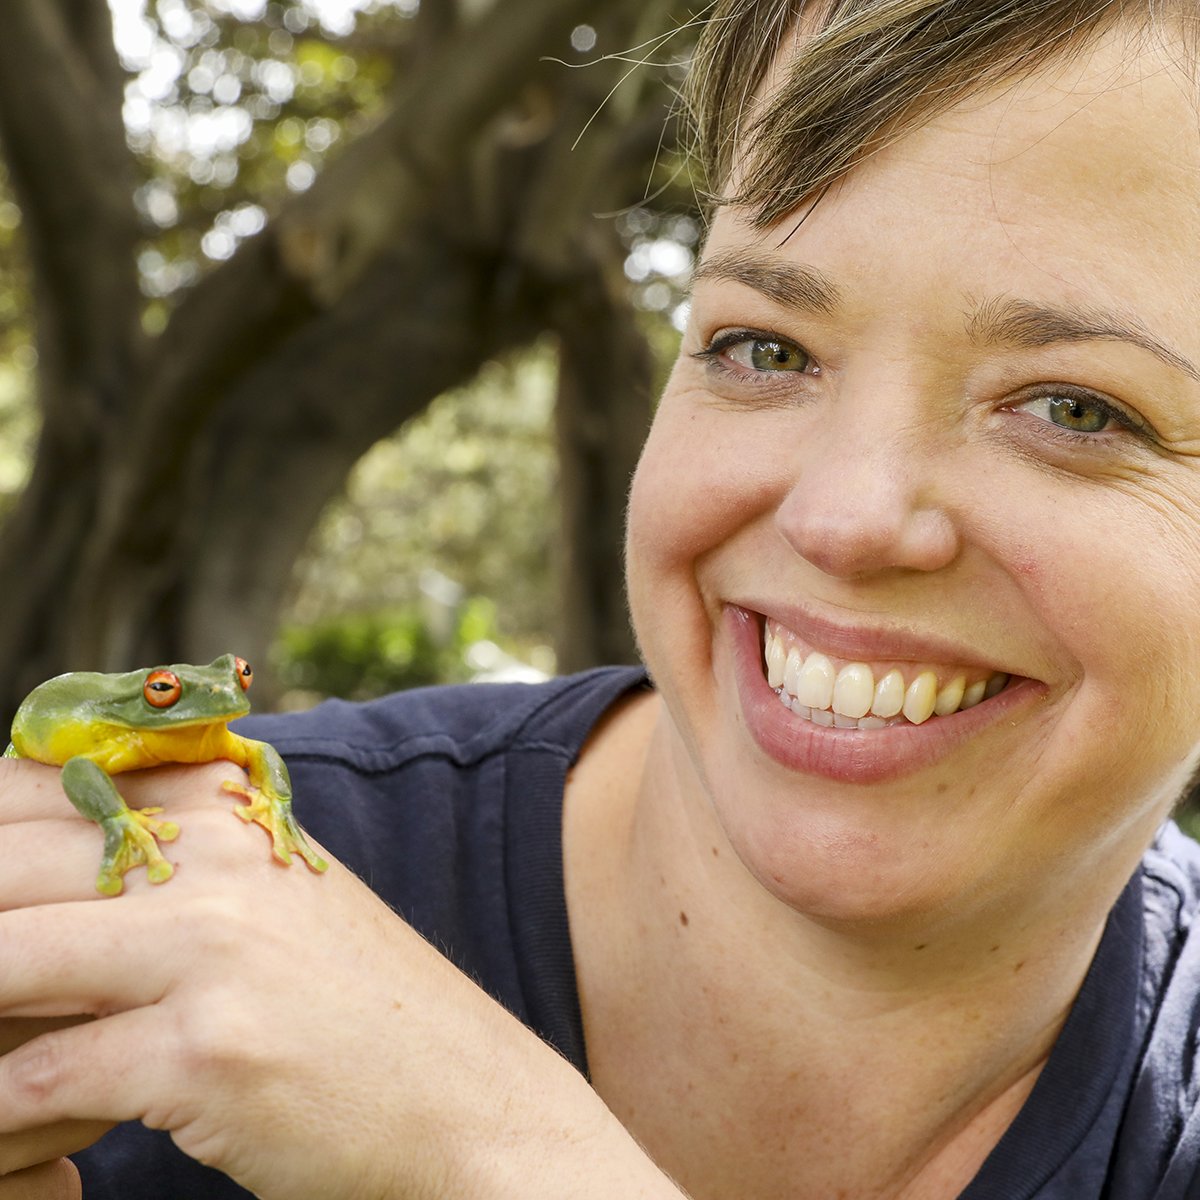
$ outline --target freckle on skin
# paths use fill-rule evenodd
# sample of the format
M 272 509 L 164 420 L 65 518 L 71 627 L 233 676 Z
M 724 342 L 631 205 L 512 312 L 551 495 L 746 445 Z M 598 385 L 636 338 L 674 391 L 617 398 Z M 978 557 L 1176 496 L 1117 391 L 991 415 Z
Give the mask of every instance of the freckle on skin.
M 1013 969 L 1014 974 L 1020 972 L 1025 964 L 1024 959 L 1015 965 Z
M 686 927 L 689 923 L 688 915 L 684 911 L 680 911 L 679 916 L 679 920 L 681 925 Z
M 717 846 L 712 846 L 712 854 L 714 858 L 719 856 L 719 851 Z
M 940 795 L 945 793 L 948 789 L 948 784 L 943 781 L 937 785 L 936 793 Z
M 914 946 L 914 951 L 919 951 L 923 950 L 927 947 L 928 943 L 921 943 Z

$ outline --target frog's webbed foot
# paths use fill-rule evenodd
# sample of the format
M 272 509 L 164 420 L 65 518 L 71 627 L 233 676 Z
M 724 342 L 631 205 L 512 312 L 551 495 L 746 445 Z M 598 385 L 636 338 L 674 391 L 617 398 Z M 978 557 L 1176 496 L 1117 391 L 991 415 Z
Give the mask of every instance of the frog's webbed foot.
M 172 876 L 175 867 L 160 853 L 158 841 L 173 841 L 179 834 L 178 825 L 174 822 L 158 820 L 152 815 L 162 811 L 158 806 L 138 810 L 128 809 L 100 821 L 105 837 L 104 853 L 96 885 L 98 891 L 110 895 L 118 895 L 123 889 L 123 875 L 135 866 L 145 864 L 150 882 L 161 883 Z
M 313 872 L 324 872 L 329 864 L 314 851 L 294 817 L 290 800 L 273 795 L 264 789 L 231 781 L 223 781 L 223 788 L 244 798 L 248 803 L 234 807 L 234 811 L 245 823 L 255 822 L 271 835 L 273 854 L 279 862 L 290 866 L 293 853 L 299 854 Z
M 156 806 L 134 811 L 128 808 L 107 774 L 95 763 L 83 756 L 76 756 L 63 766 L 62 783 L 68 797 L 80 813 L 98 824 L 104 832 L 104 851 L 96 884 L 97 890 L 106 895 L 118 895 L 123 889 L 123 877 L 131 868 L 145 864 L 150 882 L 159 883 L 171 877 L 174 869 L 158 849 L 158 842 L 175 840 L 180 830 L 174 822 L 157 820 L 154 815 L 162 810 Z

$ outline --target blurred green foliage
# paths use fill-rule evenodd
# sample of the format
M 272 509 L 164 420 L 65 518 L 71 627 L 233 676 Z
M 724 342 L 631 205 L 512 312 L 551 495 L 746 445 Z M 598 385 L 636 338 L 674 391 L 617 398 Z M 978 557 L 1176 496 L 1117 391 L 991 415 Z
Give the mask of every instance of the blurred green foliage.
M 466 660 L 471 645 L 494 644 L 511 657 L 551 672 L 556 619 L 557 461 L 553 423 L 556 348 L 546 344 L 512 362 L 491 365 L 468 390 L 441 398 L 419 418 L 365 456 L 321 521 L 295 574 L 293 591 L 272 656 L 288 688 L 325 693 L 374 694 L 380 687 L 470 676 L 482 668 Z M 111 0 L 117 49 L 128 75 L 123 116 L 138 172 L 134 200 L 145 234 L 138 260 L 147 335 L 161 331 L 178 296 L 264 226 L 281 197 L 309 186 L 324 163 L 377 116 L 417 45 L 417 0 L 350 0 L 335 6 L 316 0 Z M 21 214 L 0 177 L 0 519 L 25 485 L 38 425 L 31 301 L 21 244 Z M 615 218 L 629 252 L 624 273 L 665 365 L 674 354 L 687 277 L 701 230 L 691 216 L 662 214 L 649 204 Z M 441 616 L 424 589 L 442 578 Z M 479 631 L 482 596 L 492 605 L 485 633 Z
M 485 664 L 472 658 L 480 645 L 495 646 L 495 607 L 489 599 L 475 596 L 462 605 L 445 635 L 440 635 L 431 616 L 421 605 L 332 617 L 314 624 L 286 626 L 279 635 L 272 662 L 285 692 L 286 705 L 303 705 L 320 696 L 334 695 L 357 700 L 373 698 L 399 689 L 451 682 L 466 682 Z
M 1182 830 L 1194 839 L 1200 841 L 1200 806 L 1189 800 L 1180 806 L 1174 815 L 1177 822 Z
M 379 112 L 411 31 L 416 4 L 363 0 L 343 7 L 344 22 L 331 27 L 321 5 L 300 0 L 229 4 L 218 0 L 156 0 L 143 7 L 129 0 L 113 2 L 117 45 L 129 74 L 124 111 L 128 138 L 143 173 L 135 198 L 147 235 L 139 264 L 147 305 L 144 318 L 148 333 L 162 328 L 173 297 L 194 282 L 209 263 L 231 257 L 239 241 L 258 232 L 283 194 L 308 188 L 325 159 Z
M 378 687 L 469 678 L 488 664 L 466 661 L 471 646 L 487 641 L 512 658 L 553 671 L 552 632 L 555 620 L 556 460 L 553 426 L 555 376 L 552 346 L 545 345 L 505 363 L 491 363 L 469 387 L 443 396 L 395 435 L 376 445 L 357 465 L 341 498 L 328 506 L 295 573 L 295 592 L 271 657 L 286 685 L 314 692 L 344 695 L 378 694 Z
M 0 171 L 0 519 L 7 513 L 28 478 L 39 421 L 33 395 L 37 353 L 32 343 L 28 273 L 21 243 L 21 212 L 11 197 L 4 176 Z

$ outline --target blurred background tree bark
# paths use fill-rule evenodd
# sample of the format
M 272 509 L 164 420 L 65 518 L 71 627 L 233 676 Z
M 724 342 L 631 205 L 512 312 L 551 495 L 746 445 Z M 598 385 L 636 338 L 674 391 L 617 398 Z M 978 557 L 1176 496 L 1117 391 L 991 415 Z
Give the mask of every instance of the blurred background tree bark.
M 213 0 L 160 0 L 145 14 L 158 31 L 204 29 L 208 44 L 175 37 L 186 60 L 180 83 L 217 111 L 204 52 L 238 54 L 247 66 L 226 93 L 274 78 L 262 63 L 324 52 L 365 56 L 380 83 L 372 111 L 339 114 L 340 142 L 304 189 L 255 195 L 253 179 L 226 190 L 224 212 L 253 201 L 266 211 L 265 225 L 164 297 L 147 297 L 144 256 L 153 240 L 153 154 L 130 143 L 128 68 L 118 54 L 106 0 L 10 0 L 0 44 L 0 150 L 20 218 L 19 257 L 32 300 L 40 431 L 30 477 L 0 531 L 0 672 L 8 711 L 35 682 L 64 669 L 114 670 L 167 661 L 204 661 L 228 649 L 261 660 L 273 635 L 292 570 L 319 515 L 368 448 L 496 357 L 549 336 L 557 346 L 561 517 L 560 668 L 633 659 L 621 584 L 621 531 L 627 483 L 649 418 L 658 367 L 621 266 L 629 251 L 610 215 L 640 204 L 676 146 L 670 79 L 661 71 L 636 69 L 612 56 L 676 27 L 670 0 L 429 0 L 375 13 L 339 46 L 302 1 L 266 4 L 256 22 Z M 266 99 L 251 116 L 278 140 L 288 103 Z M 582 28 L 599 50 L 573 55 Z M 690 198 L 682 182 L 666 180 L 685 209 Z

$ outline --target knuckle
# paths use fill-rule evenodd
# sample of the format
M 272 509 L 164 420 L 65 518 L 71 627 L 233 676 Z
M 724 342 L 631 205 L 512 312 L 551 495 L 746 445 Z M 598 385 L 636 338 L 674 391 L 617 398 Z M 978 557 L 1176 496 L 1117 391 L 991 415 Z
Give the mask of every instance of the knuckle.
M 52 1035 L 43 1035 L 6 1055 L 8 1089 L 11 1096 L 43 1118 L 57 1114 L 58 1104 L 62 1090 L 72 1076 L 72 1064 L 64 1052 L 60 1039 Z
M 233 988 L 210 988 L 205 990 L 202 1002 L 195 1003 L 177 1015 L 174 1036 L 179 1064 L 185 1077 L 196 1079 L 226 1078 L 251 1074 L 259 1057 L 259 1046 L 262 1035 L 262 1018 L 249 1010 L 244 999 Z
M 228 893 L 211 891 L 190 899 L 187 909 L 179 915 L 185 925 L 185 942 L 192 956 L 212 962 L 234 958 L 245 954 L 247 946 L 253 946 L 252 930 L 244 906 Z

